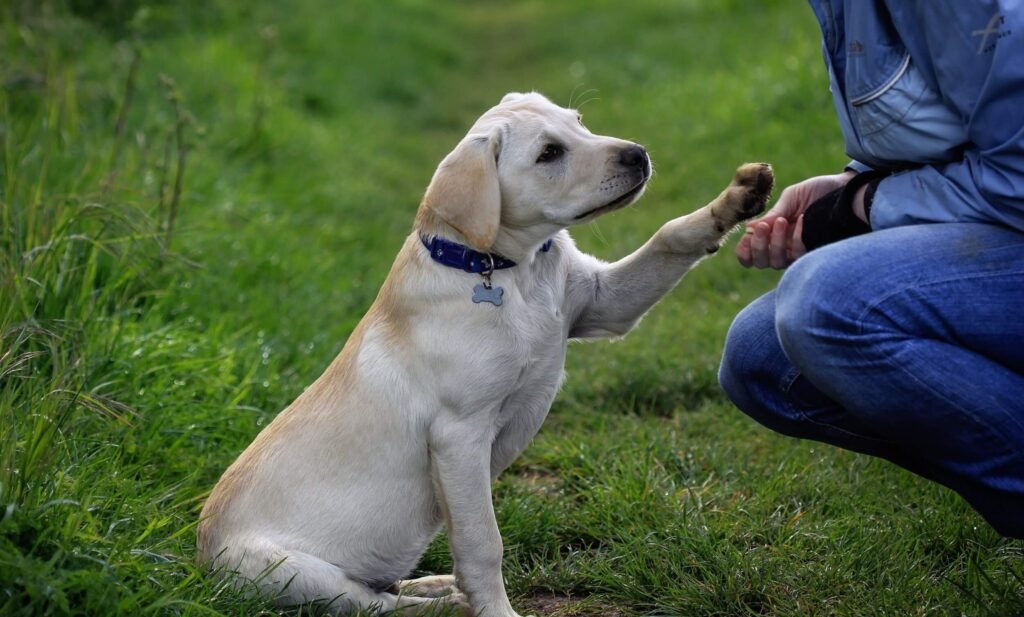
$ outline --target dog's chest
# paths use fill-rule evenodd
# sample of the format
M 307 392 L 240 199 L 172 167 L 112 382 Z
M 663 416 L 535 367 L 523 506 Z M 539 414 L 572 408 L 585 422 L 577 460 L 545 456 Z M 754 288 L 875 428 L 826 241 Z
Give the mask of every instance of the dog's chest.
M 565 340 L 568 330 L 564 321 L 563 308 L 565 293 L 565 280 L 552 265 L 543 264 L 528 281 L 512 285 L 506 294 L 507 300 L 500 315 L 501 327 L 511 346 L 519 350 L 525 363 L 535 364 L 541 361 L 553 361 L 560 365 L 564 357 Z
M 562 381 L 566 349 L 567 328 L 563 313 L 564 284 L 560 283 L 560 276 L 545 282 L 514 288 L 506 294 L 509 300 L 501 309 L 508 312 L 501 315 L 500 326 L 495 330 L 501 333 L 502 343 L 510 361 L 511 377 L 500 390 L 502 403 L 495 418 L 497 432 L 492 455 L 492 472 L 497 474 L 523 450 L 543 423 Z
M 422 324 L 415 330 L 424 340 L 424 348 L 436 351 L 439 359 L 432 362 L 430 374 L 441 378 L 444 393 L 441 397 L 460 409 L 489 409 L 498 424 L 503 425 L 516 418 L 544 416 L 560 384 L 565 357 L 567 329 L 564 315 L 565 277 L 554 255 L 545 255 L 535 263 L 494 273 L 492 285 L 503 290 L 503 302 L 499 305 L 470 302 L 469 296 L 462 296 L 446 310 L 432 314 L 435 322 Z

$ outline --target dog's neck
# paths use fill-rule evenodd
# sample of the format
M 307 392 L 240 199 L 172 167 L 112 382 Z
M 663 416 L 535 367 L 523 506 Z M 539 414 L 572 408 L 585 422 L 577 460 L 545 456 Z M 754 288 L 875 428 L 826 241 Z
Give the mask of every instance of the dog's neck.
M 529 264 L 535 259 L 541 246 L 555 235 L 562 227 L 552 226 L 548 229 L 516 229 L 500 228 L 494 244 L 485 250 L 471 245 L 465 236 L 428 208 L 422 206 L 417 214 L 414 226 L 416 233 L 430 237 L 440 237 L 484 253 L 500 255 L 519 264 Z

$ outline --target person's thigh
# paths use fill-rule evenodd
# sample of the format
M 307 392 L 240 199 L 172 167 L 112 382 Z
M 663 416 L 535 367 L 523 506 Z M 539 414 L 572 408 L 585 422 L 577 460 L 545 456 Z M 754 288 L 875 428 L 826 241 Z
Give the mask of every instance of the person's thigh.
M 781 279 L 777 306 L 780 320 L 796 319 L 799 329 L 812 329 L 818 324 L 807 319 L 823 318 L 834 326 L 838 310 L 844 313 L 856 335 L 870 334 L 870 318 L 889 319 L 892 327 L 927 335 L 975 352 L 1019 374 L 1024 374 L 1024 318 L 1024 234 L 996 226 L 977 224 L 938 224 L 901 227 L 871 233 L 818 249 L 796 262 Z
M 1002 520 L 1006 506 L 1024 507 L 1024 321 L 1018 313 L 1024 305 L 1024 235 L 992 226 L 969 223 L 905 227 L 875 232 L 822 248 L 798 260 L 784 276 L 776 293 L 776 329 L 785 355 L 814 386 L 888 445 L 890 459 L 908 461 L 913 468 L 958 490 L 1003 531 L 1021 535 L 1024 523 Z
M 903 227 L 871 233 L 820 249 L 797 261 L 783 277 L 776 293 L 776 329 L 786 357 L 826 395 L 848 408 L 860 409 L 875 423 L 886 419 L 873 417 L 872 409 L 915 408 L 922 402 L 913 393 L 926 390 L 952 406 L 971 408 L 988 406 L 1002 411 L 1015 429 L 1024 430 L 1024 235 L 1001 228 L 976 224 L 947 224 Z

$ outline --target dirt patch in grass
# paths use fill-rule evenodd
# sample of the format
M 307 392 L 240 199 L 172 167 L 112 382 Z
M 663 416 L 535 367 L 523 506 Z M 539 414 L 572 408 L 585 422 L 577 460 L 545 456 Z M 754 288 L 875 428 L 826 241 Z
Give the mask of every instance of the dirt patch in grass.
M 561 494 L 562 490 L 562 480 L 560 476 L 545 470 L 533 469 L 524 469 L 506 477 L 508 482 L 536 494 L 544 496 L 555 496 Z
M 625 617 L 626 613 L 612 605 L 584 598 L 579 598 L 551 593 L 541 593 L 523 599 L 519 602 L 522 614 L 534 614 L 540 617 Z

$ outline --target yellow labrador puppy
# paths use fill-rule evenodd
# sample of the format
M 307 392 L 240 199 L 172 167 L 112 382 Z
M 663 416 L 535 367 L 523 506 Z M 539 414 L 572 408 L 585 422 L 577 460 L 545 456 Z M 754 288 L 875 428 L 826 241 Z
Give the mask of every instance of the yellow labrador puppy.
M 285 605 L 321 599 L 338 615 L 371 606 L 411 615 L 430 606 L 454 605 L 467 615 L 515 617 L 502 578 L 502 542 L 492 506 L 491 481 L 521 453 L 540 427 L 560 386 L 568 339 L 623 336 L 701 258 L 716 251 L 727 232 L 739 222 L 762 211 L 774 181 L 768 164 L 740 166 L 731 184 L 709 205 L 665 224 L 644 246 L 615 264 L 579 252 L 565 228 L 632 204 L 643 192 L 652 170 L 646 150 L 634 143 L 591 133 L 574 110 L 558 107 L 539 94 L 510 94 L 483 115 L 440 165 L 426 191 L 414 225 L 373 305 L 324 374 L 263 430 L 221 478 L 204 507 L 198 533 L 199 559 L 250 582 Z M 455 575 L 404 581 L 441 525 L 446 524 L 455 564 Z

